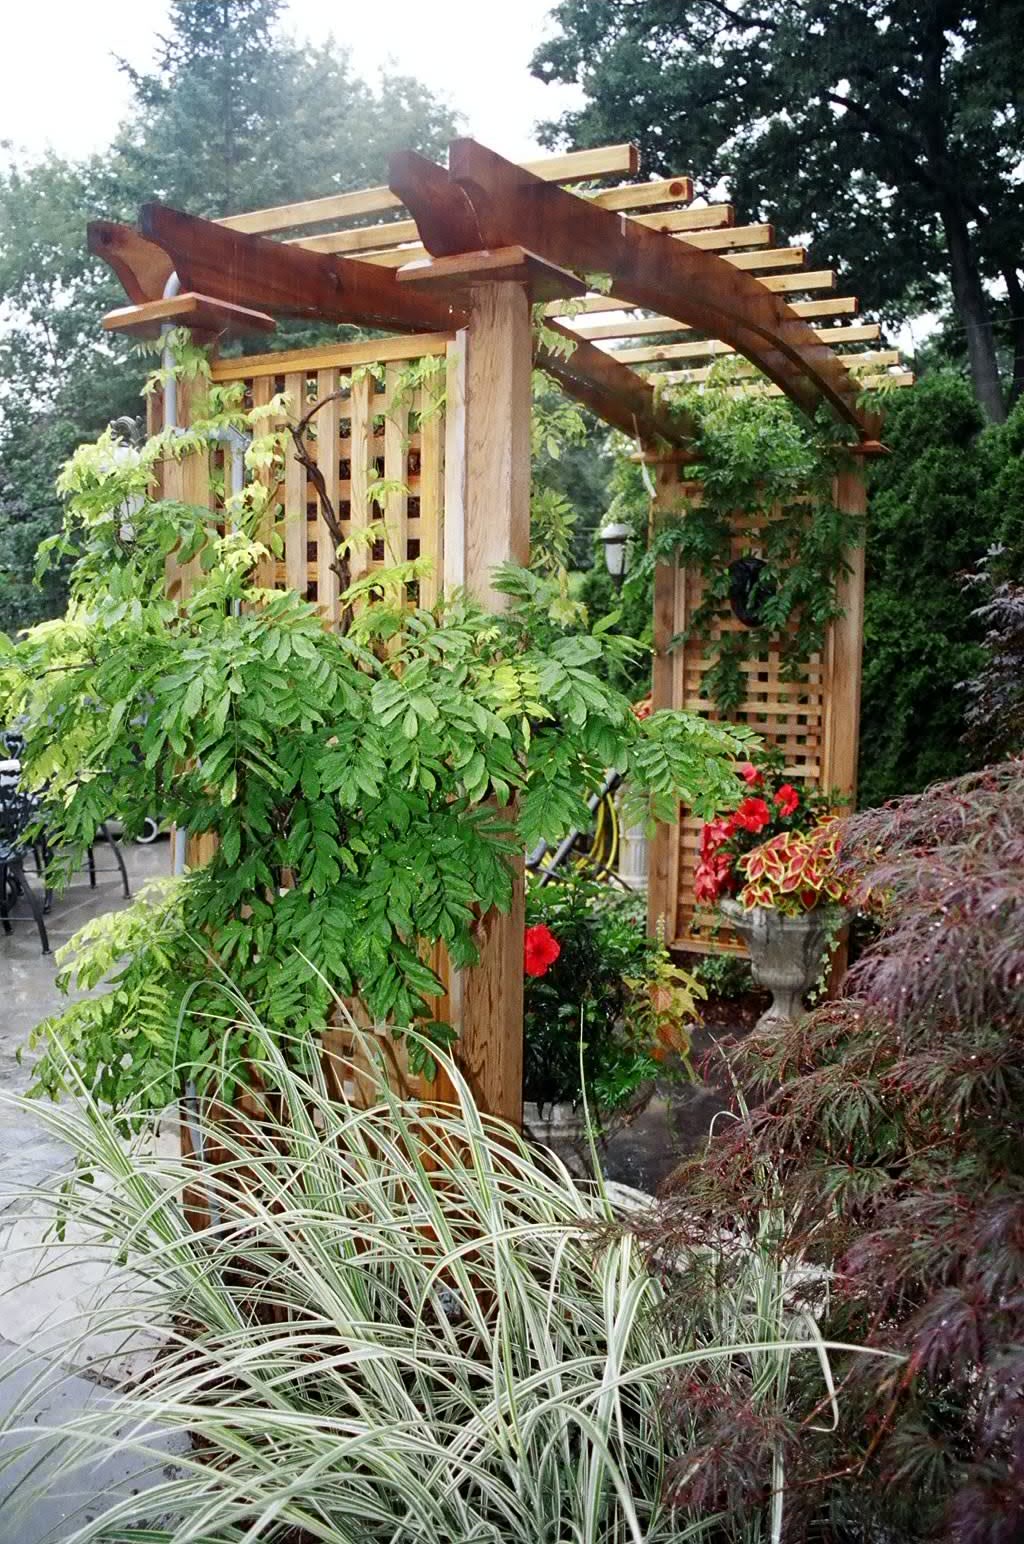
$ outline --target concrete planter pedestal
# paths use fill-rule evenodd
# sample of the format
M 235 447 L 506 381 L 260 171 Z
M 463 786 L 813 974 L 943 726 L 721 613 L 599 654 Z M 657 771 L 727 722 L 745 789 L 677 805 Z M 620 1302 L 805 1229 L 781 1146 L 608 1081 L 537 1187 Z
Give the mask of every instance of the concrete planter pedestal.
M 756 982 L 772 993 L 772 1004 L 757 1022 L 757 1029 L 796 1019 L 803 1012 L 803 999 L 819 977 L 835 908 L 817 907 L 796 916 L 784 915 L 773 909 L 757 907 L 748 910 L 731 897 L 719 902 L 721 912 L 730 927 L 742 937 L 747 946 Z

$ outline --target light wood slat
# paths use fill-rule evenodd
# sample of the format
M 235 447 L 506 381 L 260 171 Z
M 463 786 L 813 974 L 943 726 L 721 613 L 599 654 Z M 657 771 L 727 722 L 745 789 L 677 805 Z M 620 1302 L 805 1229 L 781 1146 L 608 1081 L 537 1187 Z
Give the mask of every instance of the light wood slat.
M 673 203 L 691 204 L 693 196 L 693 186 L 691 177 L 686 175 L 647 182 L 633 183 L 621 187 L 594 192 L 584 191 L 580 195 L 592 199 L 603 207 L 615 210 L 630 211 L 652 206 Z M 717 211 L 731 211 L 731 205 L 717 205 L 683 212 L 691 217 L 710 213 L 712 207 Z
M 419 490 L 420 508 L 419 527 L 420 555 L 431 559 L 432 570 L 420 580 L 420 604 L 428 608 L 436 605 L 442 586 L 444 567 L 444 460 L 443 453 L 444 431 L 444 413 L 428 401 L 428 392 L 424 390 L 421 406 L 423 416 L 420 422 L 420 471 Z
M 654 213 L 630 215 L 636 222 L 651 228 L 684 235 L 694 245 L 719 247 L 742 246 L 755 244 L 770 245 L 774 239 L 774 228 L 769 224 L 733 225 L 725 231 L 709 230 L 695 226 L 692 219 L 693 211 L 687 210 L 678 211 L 669 210 Z
M 407 557 L 408 519 L 407 456 L 409 405 L 401 396 L 401 367 L 397 364 L 389 364 L 386 370 L 386 399 L 384 429 L 384 478 L 398 485 L 386 495 L 384 503 L 385 547 L 385 563 L 403 563 Z
M 843 360 L 847 367 L 855 370 L 894 365 L 900 362 L 899 351 L 894 349 L 856 354 L 844 355 Z M 674 378 L 696 382 L 704 381 L 710 378 L 715 368 L 715 364 L 705 367 L 673 372 Z M 738 361 L 734 368 L 737 376 L 754 376 L 757 372 L 755 367 L 743 361 Z M 624 352 L 634 354 L 639 351 L 630 350 Z
M 330 195 L 225 217 L 218 222 L 230 229 L 249 234 L 268 234 L 334 219 L 346 219 L 402 207 L 400 201 L 386 185 Z M 617 174 L 635 175 L 638 164 L 638 151 L 632 143 L 571 152 L 521 163 L 531 172 L 548 181 L 568 183 Z
M 755 251 L 734 253 L 723 253 L 724 260 L 736 267 L 746 270 L 762 270 L 786 268 L 803 268 L 807 260 L 807 250 L 796 246 Z
M 916 378 L 913 372 L 892 370 L 879 375 L 860 377 L 859 386 L 864 389 L 876 389 L 883 386 L 904 388 L 914 385 Z M 752 381 L 725 388 L 729 394 L 738 395 L 755 392 L 776 396 L 785 394 L 779 387 L 765 383 Z M 665 385 L 684 382 L 693 384 L 693 373 L 685 371 L 653 373 L 646 378 L 652 382 L 656 380 Z
M 399 360 L 409 360 L 444 354 L 452 335 L 424 333 L 325 345 L 312 348 L 230 358 L 216 361 L 211 368 L 212 378 L 216 383 L 286 374 L 290 368 L 301 366 L 312 374 L 317 370 Z
M 681 358 L 693 358 L 729 356 L 736 353 L 731 347 L 717 340 L 703 340 L 696 342 L 642 346 L 610 350 L 622 363 L 634 363 Z M 872 341 L 880 338 L 881 326 L 877 322 L 851 326 L 826 328 L 818 327 L 813 329 L 821 341 L 834 347 L 846 343 L 859 343 Z
M 415 243 L 419 252 L 419 232 L 415 220 L 407 219 L 293 239 L 286 243 L 325 253 L 349 253 L 372 254 L 374 261 L 383 262 L 386 254 L 401 246 Z M 770 246 L 774 238 L 774 229 L 769 223 L 706 229 L 695 227 L 697 211 L 679 210 L 650 215 L 627 215 L 639 223 L 673 232 L 690 244 L 710 250 L 730 250 L 753 246 Z M 592 202 L 603 203 L 601 196 L 597 194 Z M 411 260 L 410 253 L 405 253 L 406 260 Z
M 590 341 L 595 341 L 693 331 L 690 325 L 672 318 L 655 315 L 593 325 L 576 326 L 573 318 L 566 318 L 567 323 L 582 337 Z M 855 297 L 838 297 L 833 300 L 814 302 L 794 302 L 790 308 L 803 318 L 857 314 L 858 302 Z M 550 314 L 555 314 L 556 306 L 548 307 Z
M 755 280 L 767 289 L 776 292 L 798 292 L 803 290 L 830 289 L 835 286 L 836 276 L 834 270 L 811 270 L 795 274 L 767 275 Z M 568 319 L 577 315 L 616 311 L 628 312 L 635 308 L 630 301 L 610 295 L 594 295 L 575 301 L 550 303 L 545 309 L 545 314 Z M 800 315 L 828 314 L 820 311 L 814 312 L 801 311 L 794 307 Z M 735 254 L 722 257 L 725 262 L 734 262 Z
M 771 266 L 760 262 L 753 253 L 746 262 L 742 255 L 728 252 L 729 247 L 755 245 L 759 242 L 770 242 L 772 229 L 769 225 L 687 233 L 675 232 L 672 238 L 706 250 L 722 250 L 728 260 L 741 267 Z M 361 250 L 358 260 L 380 266 L 395 267 L 420 259 L 427 255 L 425 246 L 414 242 L 403 246 L 392 246 L 379 250 Z M 337 253 L 350 247 L 349 238 L 361 238 L 367 233 L 361 231 L 334 233 L 324 237 L 310 238 L 292 244 L 327 253 Z M 740 241 L 731 240 L 735 231 L 744 229 L 766 235 L 755 235 Z M 782 248 L 781 252 L 802 252 L 800 248 Z M 388 230 L 386 225 L 371 228 L 378 233 Z M 805 260 L 802 256 L 781 261 L 801 262 Z
M 280 484 L 273 468 L 268 467 L 256 473 L 256 479 L 270 489 L 270 502 L 259 532 L 259 538 L 269 549 L 276 517 L 274 502 L 280 495 Z M 274 381 L 268 377 L 253 382 L 252 397 L 254 408 L 267 407 L 274 395 Z M 274 585 L 275 560 L 270 550 L 259 563 L 256 574 L 257 585 L 263 588 L 270 588 Z M 261 420 L 259 432 L 270 432 L 277 426 L 277 417 Z
M 306 592 L 307 538 L 306 523 L 307 471 L 296 455 L 294 444 L 289 438 L 286 446 L 285 465 L 285 566 L 286 584 L 301 596 Z M 293 373 L 286 376 L 285 389 L 289 399 L 289 410 L 293 422 L 306 412 L 306 373 Z
M 324 403 L 317 415 L 317 462 L 326 486 L 326 491 L 335 512 L 339 511 L 341 401 L 329 400 L 340 388 L 340 376 L 337 368 L 319 369 L 317 376 L 317 396 Z M 340 584 L 337 574 L 331 566 L 336 557 L 328 528 L 318 504 L 316 581 L 318 607 L 328 623 L 335 624 L 340 620 Z
M 373 438 L 372 407 L 372 383 L 368 375 L 352 381 L 350 406 L 351 418 L 350 485 L 350 532 L 364 531 L 370 523 L 369 490 L 369 467 Z M 349 567 L 350 574 L 353 581 L 363 577 L 370 567 L 371 555 L 369 546 L 362 541 L 353 546 Z

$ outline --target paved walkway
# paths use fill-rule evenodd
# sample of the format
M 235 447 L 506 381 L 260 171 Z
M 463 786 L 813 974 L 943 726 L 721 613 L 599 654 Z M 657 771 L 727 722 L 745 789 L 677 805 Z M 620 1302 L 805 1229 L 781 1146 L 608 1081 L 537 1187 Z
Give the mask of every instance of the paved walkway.
M 41 1226 L 25 1197 L 26 1190 L 57 1180 L 70 1166 L 69 1150 L 49 1134 L 33 1114 L 0 1106 L 0 1416 L 19 1408 L 18 1425 L 31 1423 L 42 1429 L 54 1427 L 106 1395 L 101 1383 L 82 1375 L 74 1363 L 66 1365 L 60 1325 L 78 1312 L 84 1294 L 95 1285 L 96 1273 L 84 1264 L 29 1286 L 33 1255 L 18 1254 L 19 1246 L 36 1239 Z M 17 1059 L 33 1027 L 65 1002 L 57 987 L 54 955 L 42 956 L 37 931 L 24 904 L 14 913 L 12 934 L 0 934 L 0 1090 L 24 1094 L 31 1080 L 31 1055 Z M 126 1487 L 138 1488 L 137 1461 L 91 1462 L 80 1474 L 66 1477 L 27 1512 L 9 1497 L 14 1484 L 43 1453 L 43 1449 L 0 1474 L 0 1544 L 41 1544 L 67 1537 L 76 1513 L 78 1524 Z M 120 878 L 110 853 L 100 844 L 96 848 L 97 886 L 91 889 L 84 871 L 55 904 L 47 923 L 54 952 L 91 918 L 124 905 Z M 169 872 L 168 845 L 164 840 L 150 846 L 124 849 L 133 893 L 147 880 Z

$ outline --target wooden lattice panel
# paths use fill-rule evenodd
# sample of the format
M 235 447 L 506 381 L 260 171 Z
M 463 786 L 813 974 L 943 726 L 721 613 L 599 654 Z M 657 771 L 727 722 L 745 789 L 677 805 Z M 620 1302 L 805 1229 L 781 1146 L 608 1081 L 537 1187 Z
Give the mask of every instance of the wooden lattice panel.
M 849 620 L 859 629 L 861 569 L 858 564 L 843 582 L 841 598 L 853 611 L 827 635 L 825 650 L 799 662 L 797 671 L 785 670 L 778 642 L 739 665 L 746 682 L 741 706 L 722 714 L 708 695 L 703 682 L 722 638 L 746 630 L 724 602 L 705 636 L 682 639 L 703 595 L 703 577 L 698 571 L 660 567 L 655 583 L 655 639 L 654 706 L 686 709 L 713 720 L 726 719 L 752 728 L 768 746 L 782 752 L 787 778 L 801 787 L 853 793 L 856 768 L 849 759 L 849 741 L 836 739 L 837 715 L 856 710 L 849 660 L 836 643 Z M 652 875 L 652 914 L 664 918 L 667 941 L 675 948 L 705 952 L 739 948 L 738 941 L 695 904 L 693 879 L 703 823 L 682 811 L 678 827 L 660 829 Z M 699 485 L 680 481 L 680 468 L 671 464 L 659 468 L 658 504 L 667 509 L 699 495 Z M 750 534 L 732 541 L 731 560 L 746 555 Z
M 308 364 L 290 355 L 287 370 L 270 374 L 262 360 L 224 361 L 215 374 L 222 383 L 241 382 L 247 406 L 264 406 L 284 392 L 293 422 L 321 402 L 306 441 L 338 515 L 343 537 L 378 523 L 384 526 L 384 539 L 354 548 L 350 561 L 353 581 L 374 569 L 420 557 L 431 559 L 432 571 L 419 582 L 419 600 L 430 605 L 436 600 L 443 572 L 443 474 L 444 414 L 439 371 L 437 389 L 409 386 L 405 366 L 421 356 L 413 339 L 408 339 L 409 359 L 391 359 L 377 371 L 368 368 L 372 345 L 366 347 L 366 363 L 325 364 L 323 349 L 311 350 Z M 332 570 L 334 551 L 317 492 L 292 445 L 288 446 L 282 480 L 276 491 L 280 504 L 279 528 L 284 532 L 284 551 L 263 577 L 271 587 L 293 589 L 317 604 L 328 621 L 337 621 L 340 611 L 338 575 Z M 255 364 L 261 373 L 246 373 Z

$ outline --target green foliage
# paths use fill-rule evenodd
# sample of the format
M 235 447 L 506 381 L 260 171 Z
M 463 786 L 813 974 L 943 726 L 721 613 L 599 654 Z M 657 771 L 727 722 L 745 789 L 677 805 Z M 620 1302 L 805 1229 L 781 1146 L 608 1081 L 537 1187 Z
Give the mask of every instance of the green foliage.
M 531 883 L 527 893 L 527 925 L 545 924 L 559 945 L 560 954 L 542 975 L 526 978 L 524 1041 L 524 1094 L 540 1105 L 558 1102 L 580 1103 L 585 1094 L 599 1115 L 626 1105 L 640 1087 L 665 1073 L 663 1058 L 669 1047 L 649 1021 L 650 997 L 670 959 L 661 942 L 648 936 L 642 899 L 580 879 L 572 879 L 545 884 Z M 679 1018 L 676 1049 L 687 1049 L 684 1019 L 695 1017 L 695 1003 Z
M 744 217 L 774 221 L 786 233 L 806 233 L 820 262 L 843 267 L 851 291 L 896 320 L 952 303 L 959 347 L 970 344 L 977 393 L 995 419 L 1001 415 L 999 374 L 1013 376 L 1013 351 L 1024 366 L 1024 310 L 1020 255 L 1024 242 L 1024 213 L 1016 177 L 1024 146 L 1024 121 L 1018 109 L 1024 90 L 1019 5 L 1013 0 L 942 7 L 905 0 L 854 0 L 838 8 L 827 0 L 685 0 L 563 0 L 554 7 L 555 34 L 539 47 L 532 66 L 541 79 L 574 83 L 583 89 L 584 103 L 547 128 L 549 141 L 585 146 L 631 139 L 639 143 L 645 175 L 696 174 L 698 192 L 713 195 L 722 179 Z M 990 302 L 984 285 L 1006 285 L 1007 302 Z
M 439 155 L 454 127 L 453 116 L 413 80 L 385 75 L 376 91 L 355 77 L 347 56 L 332 41 L 318 48 L 300 45 L 281 33 L 281 0 L 220 0 L 215 4 L 174 0 L 152 73 L 130 73 L 136 99 L 111 149 L 80 163 L 48 156 L 30 165 L 8 156 L 0 164 L 0 288 L 9 314 L 0 338 L 0 626 L 9 631 L 60 612 L 66 592 L 63 571 L 51 568 L 41 591 L 31 586 L 32 554 L 39 539 L 60 528 L 61 508 L 53 486 L 60 467 L 78 443 L 93 439 L 111 419 L 136 413 L 144 372 L 119 339 L 100 333 L 103 313 L 125 301 L 111 270 L 85 252 L 84 226 L 94 216 L 134 222 L 141 202 L 154 197 L 207 217 L 385 181 L 388 152 L 404 145 Z M 285 321 L 266 347 L 322 340 L 324 330 Z
M 965 579 L 1000 533 L 990 501 L 995 459 L 992 452 L 1007 431 L 981 436 L 983 420 L 966 382 L 950 374 L 929 376 L 888 408 L 884 437 L 892 452 L 871 467 L 862 704 L 860 798 L 864 804 L 874 804 L 964 770 L 970 763 L 963 742 L 965 704 L 957 684 L 976 673 L 980 662 L 981 627 L 971 615 L 979 598 L 965 588 Z M 1012 518 L 1012 506 L 1007 505 L 1002 516 Z
M 834 507 L 830 484 L 841 447 L 812 431 L 787 402 L 765 395 L 731 395 L 725 373 L 707 390 L 686 391 L 681 400 L 697 421 L 699 461 L 692 470 L 701 494 L 679 511 L 668 513 L 661 521 L 638 572 L 636 583 L 647 583 L 657 562 L 671 562 L 696 570 L 703 578 L 703 597 L 676 644 L 699 638 L 713 659 L 702 680 L 705 693 L 726 713 L 739 707 L 747 694 L 742 664 L 777 642 L 784 679 L 801 680 L 807 658 L 821 649 L 828 624 L 842 613 L 835 587 L 850 548 L 863 541 L 863 521 Z M 744 551 L 765 561 L 755 597 L 760 613 L 759 624 L 713 638 L 714 625 L 729 601 L 731 549 L 739 528 Z
M 645 468 L 632 459 L 636 443 L 612 436 L 613 459 L 607 485 L 609 501 L 598 524 L 614 521 L 629 524 L 633 530 L 627 550 L 628 572 L 622 590 L 618 590 L 608 573 L 601 543 L 592 537 L 590 563 L 580 588 L 581 599 L 594 614 L 617 614 L 622 631 L 642 642 L 644 652 L 624 661 L 611 678 L 616 686 L 638 701 L 651 690 L 652 607 L 653 603 L 652 569 L 642 561 L 650 538 L 650 493 L 644 478 Z
M 688 964 L 694 977 L 704 989 L 709 1001 L 735 999 L 750 993 L 754 988 L 749 957 L 734 953 L 709 953 L 700 956 L 688 958 Z
M 63 1319 L 64 1342 L 79 1363 L 137 1328 L 162 1338 L 147 1376 L 88 1402 L 55 1430 L 26 1417 L 22 1401 L 6 1401 L 0 1450 L 5 1522 L 15 1528 L 84 1464 L 112 1454 L 150 1482 L 76 1519 L 76 1543 L 170 1544 L 181 1540 L 398 1544 L 572 1542 L 576 1544 L 716 1544 L 724 1535 L 714 1507 L 672 1507 L 665 1472 L 684 1474 L 693 1425 L 665 1421 L 665 1376 L 741 1375 L 751 1366 L 765 1402 L 805 1362 L 813 1381 L 808 1411 L 830 1390 L 829 1353 L 812 1320 L 791 1305 L 787 1274 L 773 1265 L 766 1235 L 729 1254 L 716 1309 L 689 1336 L 663 1313 L 665 1270 L 652 1267 L 599 1184 L 578 1185 L 553 1155 L 539 1155 L 515 1130 L 485 1118 L 450 1061 L 453 1103 L 424 1119 L 422 1104 L 398 1100 L 372 1060 L 368 1109 L 339 1101 L 318 1059 L 295 1046 L 299 1074 L 242 1003 L 233 1003 L 230 1024 L 242 1024 L 270 1100 L 219 1125 L 209 1110 L 196 1113 L 195 1146 L 224 1156 L 201 1175 L 202 1192 L 216 1210 L 209 1227 L 196 1226 L 197 1168 L 142 1141 L 127 1147 L 108 1114 L 86 1095 L 41 1117 L 81 1161 L 62 1208 L 105 1270 L 131 1257 L 132 1290 L 89 1305 L 87 1320 Z M 166 1438 L 182 1456 L 168 1465 Z
M 246 1047 L 221 1029 L 224 975 L 229 974 L 275 1035 L 302 1037 L 324 1022 L 334 995 L 359 995 L 375 1018 L 403 1025 L 428 1011 L 438 983 L 424 961 L 425 946 L 442 940 L 456 967 L 476 960 L 475 916 L 510 904 L 514 855 L 588 821 L 587 801 L 612 766 L 630 779 L 629 819 L 674 820 L 679 801 L 707 815 L 736 801 L 729 761 L 751 737 L 683 713 L 659 713 L 641 724 L 605 677 L 605 660 L 623 658 L 634 646 L 609 634 L 607 623 L 569 632 L 557 621 L 558 582 L 509 566 L 495 578 L 511 605 L 496 618 L 458 594 L 429 611 L 403 602 L 401 586 L 423 571 L 422 562 L 372 574 L 373 604 L 366 585 L 353 585 L 342 599 L 355 605 L 347 630 L 327 632 L 315 607 L 292 592 L 263 592 L 255 578 L 270 494 L 255 478 L 221 512 L 151 499 L 154 470 L 166 457 L 203 453 L 227 425 L 253 432 L 249 469 L 265 468 L 280 457 L 287 430 L 265 428 L 284 400 L 246 414 L 239 389 L 210 387 L 205 356 L 183 346 L 177 368 L 207 392 L 190 432 L 159 434 L 133 453 L 106 437 L 79 450 L 64 473 L 67 521 L 40 559 L 72 562 L 71 603 L 64 619 L 38 625 L 2 658 L 8 714 L 26 716 L 26 779 L 46 788 L 48 833 L 61 855 L 54 878 L 67 877 L 112 809 L 132 834 L 154 810 L 191 835 L 216 837 L 214 856 L 163 893 L 94 926 L 64 953 L 62 982 L 109 989 L 43 1025 L 38 1088 L 55 1092 L 69 1054 L 92 1090 L 117 1109 L 139 1096 L 159 1108 L 177 1079 L 183 1054 L 209 1078 L 226 1063 L 229 1082 L 238 1076 Z M 164 563 L 173 551 L 180 562 L 196 558 L 200 575 L 182 604 L 165 597 Z

